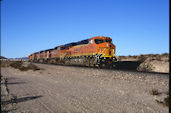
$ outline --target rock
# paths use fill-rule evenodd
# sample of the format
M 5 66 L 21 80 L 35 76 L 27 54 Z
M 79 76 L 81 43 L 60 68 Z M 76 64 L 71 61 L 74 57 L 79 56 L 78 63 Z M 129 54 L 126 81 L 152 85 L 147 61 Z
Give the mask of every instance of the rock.
M 166 60 L 163 61 L 154 59 L 147 58 L 145 61 L 140 64 L 137 68 L 138 71 L 142 71 L 155 72 L 169 73 L 169 62 Z

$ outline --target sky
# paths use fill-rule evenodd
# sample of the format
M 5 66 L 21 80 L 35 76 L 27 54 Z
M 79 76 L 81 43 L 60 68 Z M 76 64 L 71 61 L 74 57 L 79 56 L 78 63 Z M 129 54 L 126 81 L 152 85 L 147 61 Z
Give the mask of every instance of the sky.
M 53 48 L 57 46 L 90 38 L 96 36 L 106 36 L 111 37 L 116 47 L 116 56 L 125 55 L 156 54 L 169 53 L 169 0 L 2 0 L 1 5 L 1 56 L 4 56 L 8 58 L 13 58 L 26 57 L 30 54 L 42 50 Z

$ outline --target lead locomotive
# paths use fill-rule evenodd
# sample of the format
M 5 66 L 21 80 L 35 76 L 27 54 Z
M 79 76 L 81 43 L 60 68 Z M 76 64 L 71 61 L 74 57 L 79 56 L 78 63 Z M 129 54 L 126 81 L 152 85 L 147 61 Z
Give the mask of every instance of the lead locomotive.
M 97 66 L 98 67 L 104 67 L 113 66 L 114 62 L 117 60 L 115 54 L 116 47 L 115 46 L 112 42 L 112 39 L 109 37 L 101 36 L 97 36 L 95 37 L 77 42 L 70 43 L 68 44 L 62 45 L 55 47 L 55 48 L 37 52 L 30 55 L 29 54 L 29 59 L 31 62 L 35 62 L 50 63 L 57 64 L 76 65 L 81 65 L 93 67 Z

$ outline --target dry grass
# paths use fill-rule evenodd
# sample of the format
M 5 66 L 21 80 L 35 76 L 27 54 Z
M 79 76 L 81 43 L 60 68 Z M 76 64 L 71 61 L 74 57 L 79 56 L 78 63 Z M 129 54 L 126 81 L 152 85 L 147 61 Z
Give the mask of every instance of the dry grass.
M 162 56 L 169 57 L 169 53 L 164 53 L 162 54 L 160 55 Z
M 154 95 L 160 95 L 161 93 L 156 89 L 152 89 L 151 94 Z
M 169 96 L 167 96 L 164 100 L 164 105 L 168 106 L 169 104 Z
M 37 66 L 33 64 L 29 64 L 26 68 L 29 70 L 29 69 L 34 71 L 39 70 L 41 69 Z
M 9 61 L 0 61 L 1 67 L 9 67 L 11 62 Z
M 166 97 L 162 100 L 157 100 L 159 99 L 154 100 L 159 104 L 163 104 L 161 105 L 168 106 L 169 104 L 169 98 L 168 94 L 170 93 L 166 92 L 167 96 L 168 97 Z M 156 89 L 152 89 L 151 94 L 157 96 L 161 95 L 163 93 L 160 92 Z
M 33 64 L 30 64 L 30 62 L 27 66 L 23 66 L 23 62 L 21 61 L 15 61 L 11 63 L 10 66 L 14 68 L 21 70 L 19 71 L 24 71 L 33 70 L 34 71 L 39 70 L 41 69 L 37 66 Z
M 10 66 L 17 69 L 21 68 L 23 63 L 22 61 L 15 61 L 11 63 Z
M 161 104 L 168 107 L 169 105 L 169 96 L 166 97 L 166 99 L 165 97 L 163 101 L 156 100 L 157 103 L 160 104 Z

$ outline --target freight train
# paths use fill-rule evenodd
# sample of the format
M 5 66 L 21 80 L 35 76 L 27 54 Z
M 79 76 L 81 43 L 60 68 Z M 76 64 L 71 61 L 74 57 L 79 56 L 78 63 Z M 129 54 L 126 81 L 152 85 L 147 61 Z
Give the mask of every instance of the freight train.
M 29 61 L 33 62 L 48 63 L 56 64 L 71 65 L 79 65 L 91 67 L 110 67 L 114 65 L 114 64 L 117 60 L 115 54 L 116 47 L 115 46 L 112 42 L 112 39 L 109 37 L 101 36 L 98 36 L 83 40 L 82 40 L 78 42 L 74 42 L 67 44 L 58 46 L 52 49 L 49 49 L 37 52 L 32 54 L 28 56 L 29 60 Z

